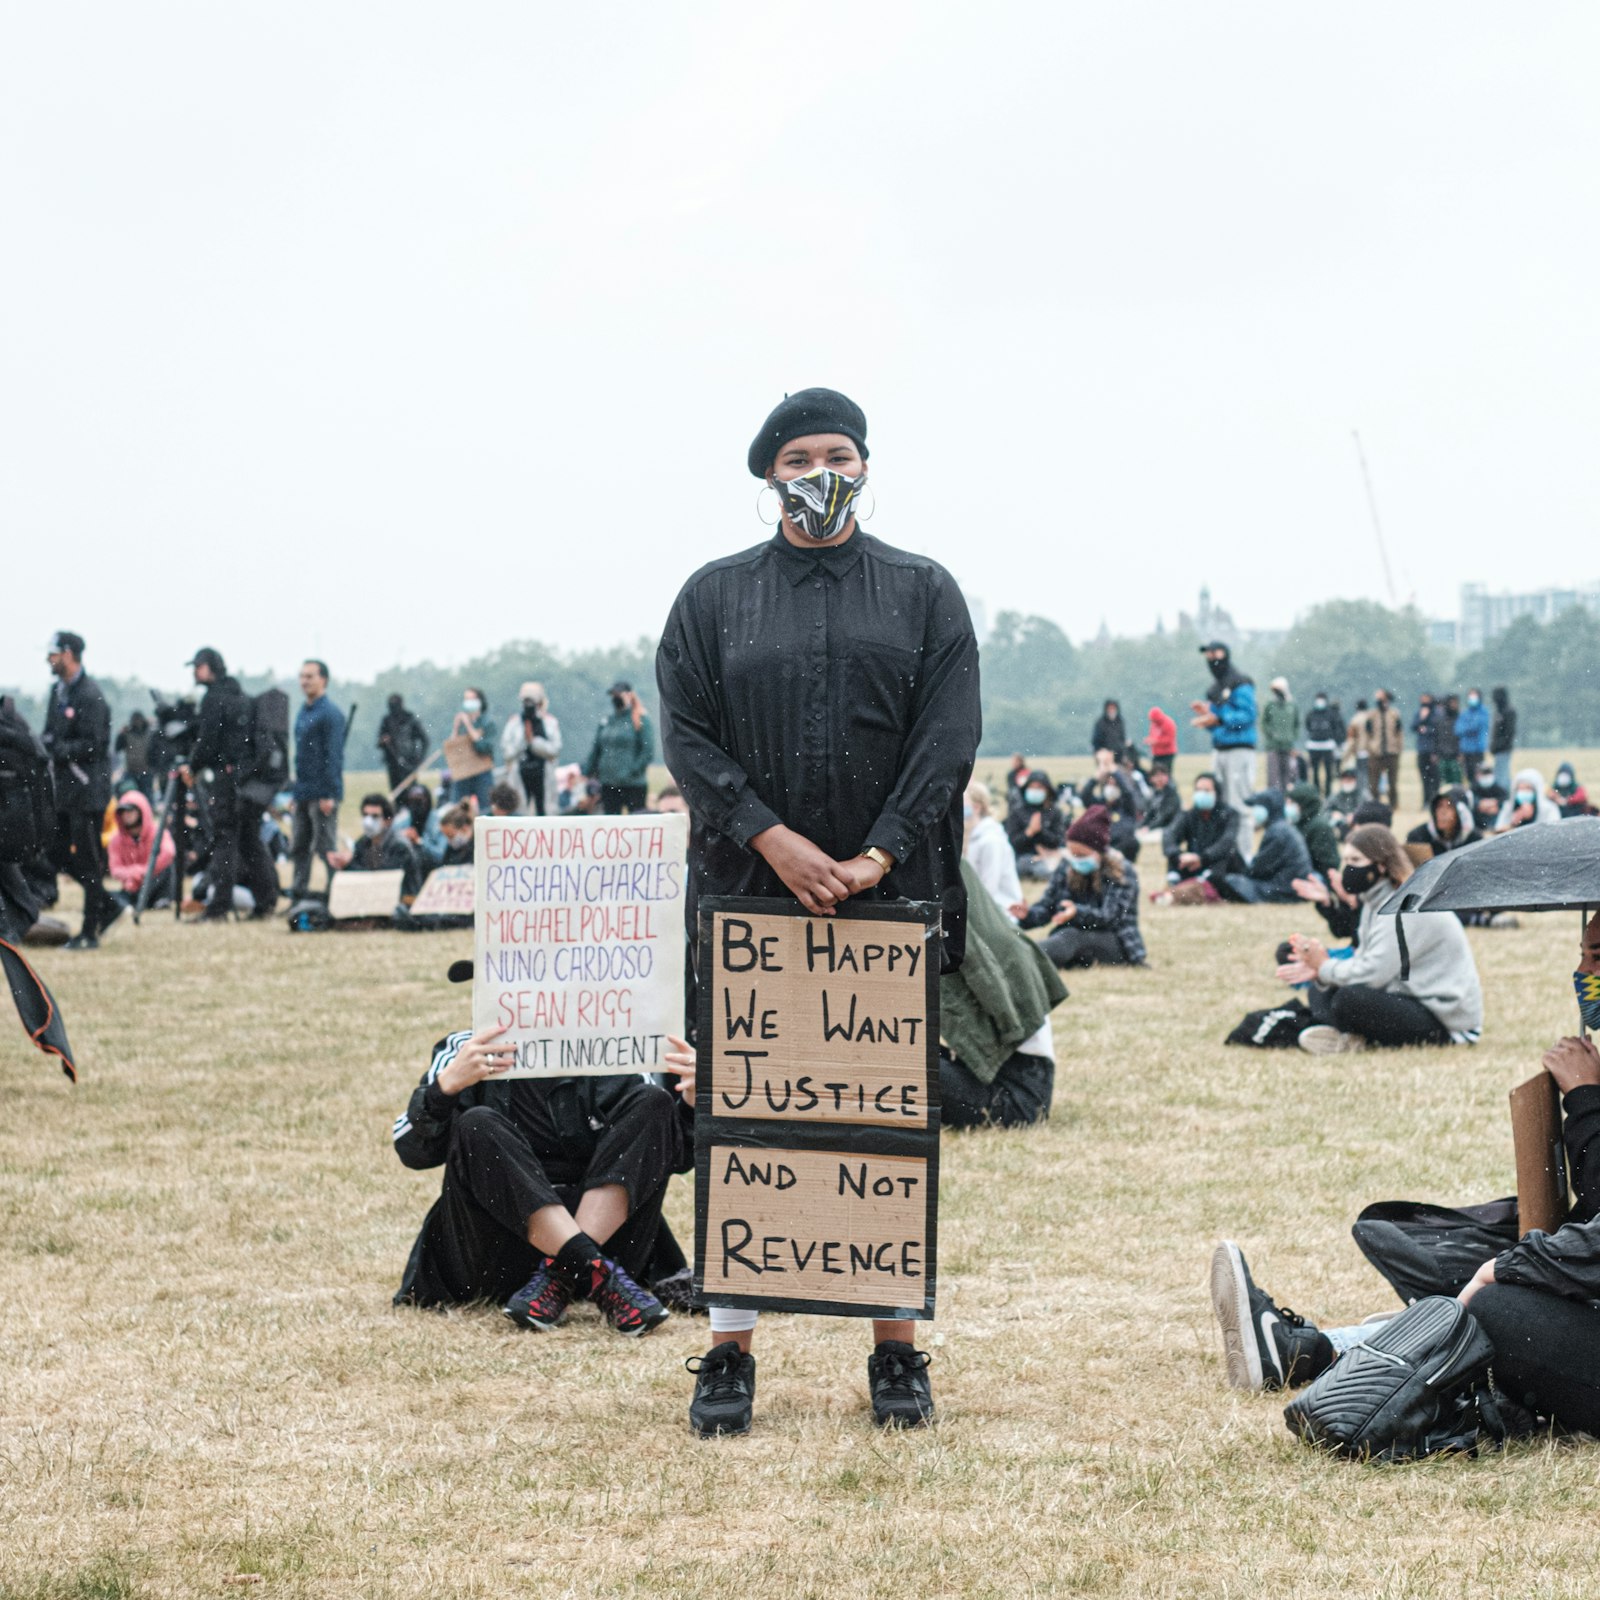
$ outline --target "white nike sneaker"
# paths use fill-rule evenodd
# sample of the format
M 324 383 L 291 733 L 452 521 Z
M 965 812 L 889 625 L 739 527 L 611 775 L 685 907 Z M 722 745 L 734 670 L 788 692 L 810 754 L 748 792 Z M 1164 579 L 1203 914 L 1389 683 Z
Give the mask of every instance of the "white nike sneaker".
M 1329 1025 L 1313 1025 L 1302 1030 L 1298 1037 L 1299 1048 L 1313 1055 L 1325 1055 L 1366 1051 L 1372 1048 L 1368 1040 L 1357 1034 L 1343 1032 Z
M 1211 1300 L 1222 1333 L 1230 1387 L 1255 1391 L 1281 1389 L 1311 1381 L 1332 1363 L 1334 1356 L 1329 1340 L 1316 1326 L 1286 1307 L 1279 1306 L 1254 1284 L 1241 1250 L 1234 1241 L 1222 1240 L 1213 1253 L 1211 1269 Z

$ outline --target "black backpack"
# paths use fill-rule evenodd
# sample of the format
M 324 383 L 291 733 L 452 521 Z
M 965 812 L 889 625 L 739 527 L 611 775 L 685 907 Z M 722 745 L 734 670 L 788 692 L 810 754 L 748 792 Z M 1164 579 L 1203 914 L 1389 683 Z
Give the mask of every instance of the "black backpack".
M 1454 1298 L 1430 1295 L 1413 1303 L 1365 1342 L 1348 1350 L 1284 1410 L 1285 1424 L 1305 1442 L 1337 1454 L 1369 1461 L 1402 1461 L 1445 1451 L 1474 1452 L 1486 1438 L 1498 1443 L 1509 1432 L 1490 1380 L 1493 1344 L 1467 1308 Z
M 289 777 L 289 732 L 288 697 L 282 689 L 273 688 L 263 691 L 250 702 L 249 755 L 241 770 L 240 791 L 246 799 L 257 805 L 268 806 L 286 785 Z
M 11 696 L 0 697 L 0 862 L 19 863 L 47 849 L 54 832 L 54 782 L 51 766 L 42 744 L 16 708 Z

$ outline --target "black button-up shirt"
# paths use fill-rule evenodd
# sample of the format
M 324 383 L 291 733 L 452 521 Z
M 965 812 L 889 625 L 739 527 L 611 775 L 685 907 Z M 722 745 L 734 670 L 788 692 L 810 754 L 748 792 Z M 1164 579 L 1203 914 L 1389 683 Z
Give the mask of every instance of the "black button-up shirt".
M 977 645 L 964 600 L 952 577 L 933 560 L 893 548 L 858 530 L 843 546 L 815 550 L 794 548 L 779 532 L 770 542 L 705 566 L 683 586 L 667 622 L 656 660 L 665 761 L 692 812 L 691 883 L 693 893 L 790 897 L 788 889 L 748 842 L 769 827 L 784 823 L 839 860 L 879 846 L 897 862 L 875 895 L 937 901 L 943 907 L 946 967 L 958 965 L 964 948 L 964 896 L 960 875 L 963 799 L 981 731 Z

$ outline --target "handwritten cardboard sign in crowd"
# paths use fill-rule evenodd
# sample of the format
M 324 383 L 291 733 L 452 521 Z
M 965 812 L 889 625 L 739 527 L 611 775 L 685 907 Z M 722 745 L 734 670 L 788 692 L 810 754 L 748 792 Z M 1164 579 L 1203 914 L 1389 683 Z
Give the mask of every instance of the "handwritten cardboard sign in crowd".
M 696 1131 L 696 1288 L 707 1305 L 891 1318 L 930 1318 L 934 1313 L 939 1133 L 938 1044 L 939 915 L 937 907 L 902 902 L 846 903 L 831 917 L 813 917 L 791 902 L 713 897 L 701 902 Z
M 474 909 L 474 868 L 470 865 L 436 867 L 430 872 L 422 889 L 411 906 L 413 915 L 445 915 L 470 916 Z
M 669 1032 L 683 1032 L 687 816 L 642 815 L 631 817 L 480 817 L 476 820 L 473 901 L 475 940 L 474 1027 L 507 1026 L 501 1040 L 517 1052 L 512 1077 L 594 1075 L 661 1070 Z

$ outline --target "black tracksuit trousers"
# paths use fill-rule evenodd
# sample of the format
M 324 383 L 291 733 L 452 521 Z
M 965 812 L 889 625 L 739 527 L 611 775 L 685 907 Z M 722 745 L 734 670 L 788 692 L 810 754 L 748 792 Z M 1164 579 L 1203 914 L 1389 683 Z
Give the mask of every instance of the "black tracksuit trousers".
M 428 1216 L 414 1248 L 399 1299 L 424 1306 L 485 1300 L 503 1302 L 531 1278 L 541 1258 L 527 1238 L 528 1219 L 537 1211 L 555 1203 L 574 1211 L 586 1190 L 620 1183 L 627 1191 L 630 1212 L 624 1224 L 601 1246 L 631 1274 L 642 1278 L 661 1224 L 661 1206 L 679 1139 L 673 1095 L 641 1080 L 604 1128 L 594 1132 L 575 1112 L 577 1103 L 556 1085 L 537 1123 L 526 1127 L 493 1107 L 479 1106 L 461 1112 L 453 1126 L 441 1195 Z
M 114 902 L 104 886 L 106 862 L 101 840 L 101 818 L 98 813 L 86 811 L 59 811 L 55 817 L 55 830 L 51 855 L 52 864 L 80 885 L 84 895 L 84 910 L 81 931 L 84 936 L 97 936 Z

